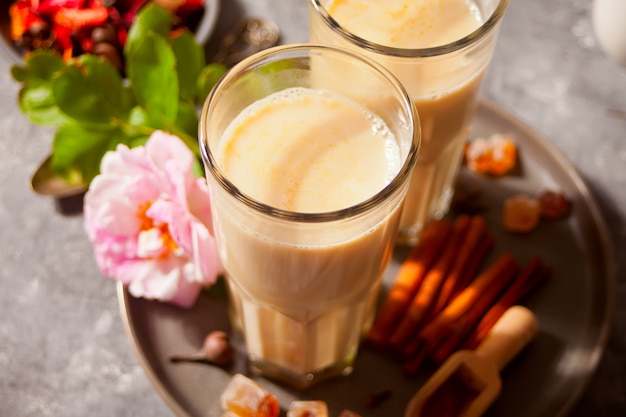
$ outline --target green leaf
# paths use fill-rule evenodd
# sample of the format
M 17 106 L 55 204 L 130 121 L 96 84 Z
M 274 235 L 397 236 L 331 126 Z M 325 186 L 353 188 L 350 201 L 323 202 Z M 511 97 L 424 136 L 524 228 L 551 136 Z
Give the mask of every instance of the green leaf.
M 193 173 L 196 177 L 204 177 L 205 175 L 204 166 L 200 158 L 196 157 L 193 161 L 192 169 Z
M 128 120 L 129 124 L 133 126 L 149 126 L 149 118 L 146 112 L 141 106 L 136 106 L 131 109 Z
M 29 75 L 29 79 L 37 79 L 49 81 L 53 80 L 58 74 L 65 69 L 66 64 L 58 54 L 52 51 L 44 49 L 39 49 L 28 55 L 25 61 L 25 68 Z M 11 74 L 14 74 L 13 69 Z
M 196 99 L 198 103 L 203 103 L 213 87 L 217 82 L 226 72 L 228 68 L 225 65 L 217 63 L 210 63 L 203 68 L 197 80 Z
M 60 126 L 70 120 L 59 108 L 56 104 L 53 93 L 51 84 L 46 81 L 33 79 L 25 86 L 20 89 L 18 97 L 19 106 L 22 112 L 27 115 L 30 121 L 36 124 L 47 126 Z
M 13 79 L 18 82 L 24 82 L 28 81 L 30 77 L 30 73 L 26 68 L 18 65 L 14 65 L 10 68 L 10 72 Z
M 146 138 L 158 128 L 151 126 L 151 121 L 146 111 L 141 106 L 136 106 L 131 109 L 129 117 L 127 122 L 122 124 L 125 136 L 132 138 L 129 144 L 131 147 L 138 146 L 138 142 L 134 139 L 138 137 L 148 139 Z
M 199 77 L 200 73 L 206 62 L 204 50 L 196 41 L 193 35 L 188 31 L 183 31 L 177 36 L 173 38 L 172 43 L 173 50 L 176 57 L 179 86 L 179 93 L 181 100 L 195 100 L 196 94 L 196 81 Z
M 132 101 L 119 73 L 111 64 L 92 55 L 85 54 L 81 56 L 70 65 L 65 72 L 58 77 L 53 83 L 54 97 L 60 109 L 69 116 L 82 123 L 89 124 L 105 124 L 112 123 L 113 119 L 125 119 L 128 115 Z
M 152 32 L 160 36 L 164 39 L 169 39 L 171 30 L 173 16 L 165 9 L 153 3 L 149 3 L 139 11 L 129 30 L 124 49 L 126 56 L 130 50 L 134 47 L 136 43 L 145 38 L 145 36 Z
M 19 92 L 18 101 L 21 111 L 26 114 L 33 123 L 49 126 L 59 126 L 69 120 L 58 107 L 52 91 L 52 81 L 62 74 L 65 69 L 65 62 L 56 54 L 46 50 L 37 50 L 26 57 L 24 66 L 15 65 L 11 67 L 11 75 L 17 81 L 23 83 Z
M 133 148 L 134 147 L 140 146 L 144 146 L 149 138 L 148 134 L 144 136 L 139 136 L 132 139 L 129 144 L 129 147 Z
M 145 108 L 151 118 L 163 118 L 169 121 L 175 121 L 178 110 L 179 90 L 175 56 L 170 44 L 161 37 L 153 32 L 149 32 L 135 43 L 129 51 L 127 61 L 127 73 L 134 94 L 138 104 Z
M 294 68 L 298 66 L 298 61 L 290 59 L 282 59 L 284 60 L 267 63 L 260 66 L 258 68 L 259 73 L 264 74 L 268 74 L 277 73 L 286 69 Z
M 119 128 L 112 127 L 108 130 L 93 130 L 77 123 L 70 123 L 62 126 L 58 129 L 54 137 L 52 159 L 52 167 L 54 171 L 68 182 L 88 184 L 99 173 L 101 160 L 107 151 L 113 150 L 118 143 L 125 143 L 129 141 Z
M 186 133 L 191 136 L 197 137 L 198 133 L 198 116 L 195 104 L 188 102 L 180 102 L 179 104 L 177 117 L 175 123 L 178 126 Z

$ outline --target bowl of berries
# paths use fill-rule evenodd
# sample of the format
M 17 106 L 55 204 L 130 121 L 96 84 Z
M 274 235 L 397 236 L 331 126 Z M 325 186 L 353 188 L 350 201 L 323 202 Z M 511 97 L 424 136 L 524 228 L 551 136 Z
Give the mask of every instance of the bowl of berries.
M 39 49 L 49 49 L 57 51 L 65 60 L 87 53 L 99 56 L 109 61 L 119 70 L 123 69 L 123 50 L 129 29 L 139 11 L 149 3 L 154 2 L 172 13 L 174 28 L 186 28 L 193 32 L 199 44 L 203 44 L 208 40 L 215 26 L 219 12 L 219 2 L 215 0 L 2 0 L 0 7 L 0 33 L 1 37 L 0 50 L 15 61 L 19 61 L 26 53 Z

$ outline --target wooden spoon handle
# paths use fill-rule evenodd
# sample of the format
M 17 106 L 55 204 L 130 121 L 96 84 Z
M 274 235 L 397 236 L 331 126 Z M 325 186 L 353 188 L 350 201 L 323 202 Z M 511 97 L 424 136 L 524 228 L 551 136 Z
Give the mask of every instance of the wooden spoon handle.
M 493 327 L 485 338 L 476 349 L 476 353 L 495 364 L 498 370 L 502 370 L 510 361 L 514 357 L 534 338 L 538 331 L 538 323 L 535 314 L 524 306 L 516 305 L 509 308 Z

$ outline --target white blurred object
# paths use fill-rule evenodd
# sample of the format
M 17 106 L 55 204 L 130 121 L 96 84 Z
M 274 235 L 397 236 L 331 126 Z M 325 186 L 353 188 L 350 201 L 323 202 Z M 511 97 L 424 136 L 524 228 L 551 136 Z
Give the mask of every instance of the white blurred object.
M 621 65 L 626 67 L 626 0 L 594 0 L 592 12 L 592 24 L 597 41 L 606 54 Z

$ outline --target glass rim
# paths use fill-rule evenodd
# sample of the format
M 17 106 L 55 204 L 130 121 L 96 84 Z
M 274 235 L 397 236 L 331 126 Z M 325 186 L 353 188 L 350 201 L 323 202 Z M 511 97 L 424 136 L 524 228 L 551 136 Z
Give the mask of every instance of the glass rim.
M 221 187 L 237 200 L 249 208 L 274 218 L 301 223 L 318 223 L 342 220 L 352 218 L 367 212 L 394 194 L 409 178 L 417 159 L 418 152 L 421 142 L 421 128 L 418 113 L 407 92 L 397 78 L 389 71 L 373 60 L 345 49 L 332 46 L 309 43 L 299 43 L 272 47 L 257 53 L 243 60 L 231 68 L 215 85 L 205 100 L 200 116 L 199 139 L 200 152 L 205 167 Z M 394 92 L 400 97 L 407 114 L 412 121 L 411 126 L 411 144 L 406 157 L 401 167 L 390 182 L 383 188 L 371 197 L 359 203 L 342 209 L 325 212 L 298 212 L 280 209 L 259 201 L 240 191 L 238 187 L 227 178 L 218 165 L 212 152 L 209 148 L 207 136 L 208 130 L 208 124 L 207 115 L 219 100 L 221 90 L 237 80 L 239 75 L 252 68 L 264 63 L 270 57 L 286 52 L 311 51 L 327 51 L 355 59 L 369 66 L 376 72 L 383 76 L 391 85 Z
M 463 49 L 475 43 L 487 35 L 498 23 L 504 15 L 509 4 L 509 0 L 498 0 L 498 4 L 488 19 L 484 21 L 482 25 L 474 31 L 467 35 L 455 41 L 446 44 L 433 47 L 421 48 L 401 48 L 389 46 L 370 41 L 358 36 L 347 30 L 334 19 L 330 15 L 319 0 L 310 0 L 310 4 L 314 7 L 318 14 L 322 19 L 325 25 L 337 32 L 345 39 L 351 43 L 370 52 L 403 58 L 416 58 L 440 56 Z

